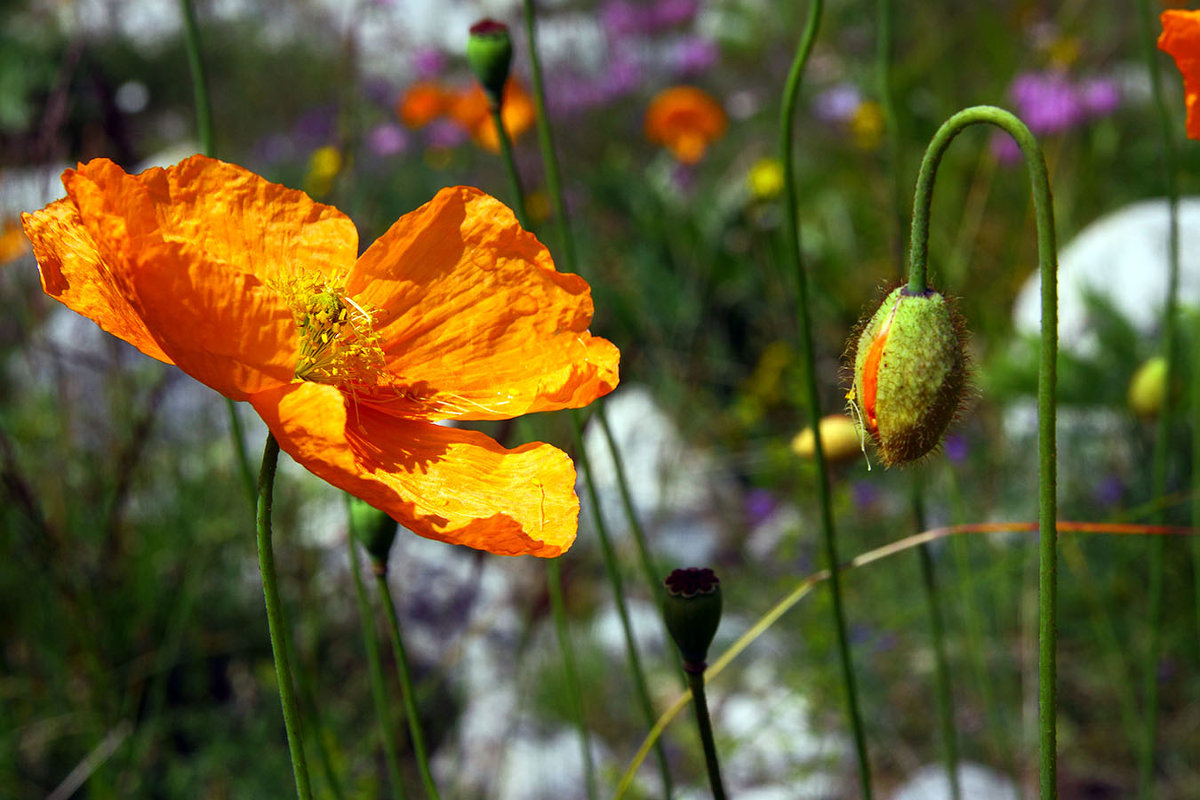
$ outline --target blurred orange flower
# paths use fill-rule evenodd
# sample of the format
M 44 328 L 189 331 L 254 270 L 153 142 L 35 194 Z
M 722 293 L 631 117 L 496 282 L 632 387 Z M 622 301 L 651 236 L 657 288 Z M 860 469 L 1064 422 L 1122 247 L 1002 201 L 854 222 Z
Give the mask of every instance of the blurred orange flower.
M 500 151 L 499 135 L 490 112 L 489 102 L 482 86 L 476 83 L 469 89 L 459 94 L 450 105 L 449 114 L 472 138 L 478 145 L 494 153 Z M 511 78 L 505 86 L 501 112 L 502 122 L 511 139 L 515 140 L 532 126 L 536 119 L 536 111 L 531 95 L 516 81 Z
M 396 113 L 401 122 L 409 128 L 417 129 L 423 127 L 446 113 L 451 101 L 449 93 L 436 83 L 425 81 L 414 84 L 407 89 L 397 103 Z
M 644 125 L 645 136 L 650 142 L 665 146 L 679 162 L 689 164 L 696 163 L 703 157 L 709 145 L 724 134 L 727 124 L 726 116 L 720 104 L 708 93 L 698 88 L 689 86 L 679 86 L 662 91 L 652 99 L 646 114 Z
M 0 265 L 6 264 L 24 255 L 29 249 L 29 242 L 23 234 L 19 221 L 15 215 L 9 218 L 0 219 Z
M 419 535 L 502 554 L 560 555 L 576 535 L 578 508 L 573 464 L 563 452 L 541 442 L 506 449 L 481 432 L 439 425 L 438 421 L 504 419 L 530 412 L 583 406 L 616 386 L 619 353 L 611 343 L 588 333 L 592 310 L 589 287 L 579 276 L 556 272 L 549 254 L 502 203 L 472 187 L 449 188 L 398 221 L 359 257 L 356 227 L 344 213 L 233 165 L 196 155 L 172 167 L 131 175 L 102 158 L 63 173 L 67 197 L 23 218 L 47 293 L 158 360 L 173 365 L 231 399 L 251 402 L 285 451 L 316 475 L 380 508 Z
M 1189 138 L 1200 139 L 1200 57 L 1200 11 L 1168 10 L 1161 14 L 1163 31 L 1158 40 L 1158 47 L 1173 57 L 1183 77 L 1185 94 L 1186 115 L 1186 130 Z

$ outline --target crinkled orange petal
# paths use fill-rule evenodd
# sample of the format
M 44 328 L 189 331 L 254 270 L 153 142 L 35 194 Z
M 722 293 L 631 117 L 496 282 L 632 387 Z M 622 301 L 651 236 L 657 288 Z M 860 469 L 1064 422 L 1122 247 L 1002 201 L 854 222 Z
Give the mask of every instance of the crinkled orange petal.
M 1158 47 L 1173 57 L 1184 79 L 1186 113 L 1186 130 L 1189 138 L 1200 139 L 1200 11 L 1168 10 L 1161 14 L 1163 31 L 1158 40 Z
M 147 355 L 167 363 L 173 363 L 147 329 L 139 313 L 130 302 L 128 282 L 125 275 L 113 270 L 120 261 L 110 261 L 101 254 L 98 244 L 82 220 L 77 207 L 71 199 L 63 198 L 39 211 L 22 215 L 24 230 L 30 241 L 38 263 L 44 292 L 80 314 L 89 318 L 105 331 L 130 343 Z
M 346 285 L 355 299 L 381 311 L 379 327 L 389 371 L 405 391 L 393 404 L 392 413 L 430 418 L 503 419 L 526 413 L 583 406 L 617 386 L 619 353 L 613 344 L 588 333 L 593 308 L 587 282 L 575 275 L 556 272 L 548 250 L 531 234 L 520 228 L 512 212 L 499 201 L 469 186 L 442 189 L 433 200 L 400 219 L 361 256 Z
M 293 316 L 276 287 L 267 284 L 298 272 L 345 273 L 353 264 L 358 238 L 352 222 L 334 208 L 317 204 L 302 193 L 270 182 L 237 166 L 196 155 L 168 169 L 153 169 L 132 177 L 102 158 L 64 175 L 64 181 L 90 232 L 129 284 L 130 299 L 158 344 L 182 370 L 234 400 L 293 379 L 298 338 Z
M 571 546 L 577 530 L 578 501 L 574 491 L 575 473 L 570 458 L 550 445 L 534 443 L 509 451 L 482 433 L 396 417 L 352 399 L 332 386 L 300 382 L 251 397 L 251 401 L 285 451 L 315 475 L 379 508 L 419 535 L 503 555 L 557 556 Z

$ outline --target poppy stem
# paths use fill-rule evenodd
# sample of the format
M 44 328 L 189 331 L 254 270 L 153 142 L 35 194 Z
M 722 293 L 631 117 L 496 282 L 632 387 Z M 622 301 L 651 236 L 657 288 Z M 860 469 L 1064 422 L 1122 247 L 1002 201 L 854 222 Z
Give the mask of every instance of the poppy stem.
M 439 794 L 430 769 L 423 731 L 418 713 L 412 679 L 395 604 L 387 579 L 385 569 L 380 565 L 374 570 L 378 592 L 389 623 L 394 656 L 415 757 L 427 797 L 431 800 L 439 800 Z
M 936 132 L 927 149 L 920 168 L 914 198 L 908 291 L 925 292 L 930 210 L 937 168 L 951 141 L 966 128 L 975 124 L 993 124 L 1014 137 L 1025 159 L 1034 202 L 1041 281 L 1041 339 L 1038 391 L 1039 489 L 1039 700 L 1038 717 L 1041 800 L 1057 798 L 1056 723 L 1057 562 L 1056 433 L 1057 285 L 1056 239 L 1050 186 L 1045 161 L 1036 139 L 1023 122 L 1008 111 L 990 106 L 972 106 L 953 115 Z
M 726 796 L 723 784 L 707 702 L 705 689 L 704 668 L 695 671 L 685 668 L 691 693 L 699 732 L 703 747 L 708 777 L 714 800 L 725 800 Z
M 557 638 L 562 656 L 564 675 L 570 700 L 570 712 L 580 740 L 585 776 L 585 789 L 589 800 L 595 800 L 597 793 L 595 769 L 591 756 L 591 743 L 590 734 L 585 723 L 582 696 L 576 665 L 575 651 L 570 637 L 563 595 L 561 575 L 561 564 L 558 558 L 547 560 L 547 586 Z
M 654 724 L 655 716 L 627 609 L 624 601 L 625 593 L 617 559 L 604 518 L 590 463 L 583 442 L 581 414 L 577 409 L 571 409 L 571 417 L 576 455 L 583 473 L 585 485 L 609 581 L 613 588 L 615 604 L 621 624 L 638 701 L 648 726 Z M 663 796 L 669 799 L 672 795 L 672 785 L 668 763 L 661 742 L 655 742 L 655 752 L 663 784 Z
M 917 549 L 924 592 L 928 611 L 931 637 L 934 649 L 938 712 L 943 742 L 943 753 L 952 800 L 961 800 L 961 790 L 958 772 L 958 752 L 954 718 L 954 702 L 945 642 L 944 623 L 932 550 L 930 544 L 923 544 Z M 919 473 L 913 472 L 911 487 L 911 507 L 916 531 L 923 531 L 926 526 L 923 492 Z
M 288 654 L 286 628 L 278 587 L 272 544 L 272 523 L 273 489 L 279 453 L 279 446 L 274 436 L 268 433 L 264 447 L 263 459 L 258 481 L 258 496 L 256 520 L 258 555 L 271 642 L 283 715 L 298 796 L 302 800 L 313 800 L 303 742 L 303 736 Z
M 406 796 L 403 785 L 397 754 L 396 738 L 390 722 L 390 707 L 383 677 L 381 655 L 372 612 L 362 575 L 358 551 L 355 546 L 356 534 L 353 515 L 348 514 L 350 530 L 347 540 L 348 552 L 362 627 L 372 693 L 385 753 L 385 760 L 395 800 L 405 800 Z M 346 495 L 348 510 L 350 495 Z
M 533 0 L 524 0 L 524 18 L 529 50 L 533 96 L 536 110 L 536 122 L 547 188 L 557 219 L 562 246 L 562 254 L 566 272 L 578 272 L 574 239 L 571 231 L 561 184 L 559 167 L 546 108 L 543 78 L 536 40 L 536 26 Z M 649 549 L 644 529 L 633 504 L 622 457 L 607 417 L 604 397 L 593 404 L 595 417 L 601 426 L 613 463 L 616 480 L 623 507 L 636 545 L 644 579 L 661 612 L 662 598 L 658 576 L 660 572 Z
M 820 396 L 816 373 L 815 352 L 809 306 L 807 280 L 803 265 L 799 231 L 793 143 L 795 110 L 804 70 L 815 41 L 823 9 L 823 0 L 811 0 L 808 17 L 784 89 L 780 126 L 781 161 L 784 175 L 785 214 L 784 225 L 787 248 L 795 269 L 796 299 L 802 355 L 805 367 L 805 385 L 814 440 L 813 462 L 815 466 L 825 560 L 830 572 L 830 591 L 846 705 L 854 740 L 861 795 L 866 800 L 872 796 L 870 767 L 862 721 L 858 705 L 857 691 L 843 606 L 829 476 L 820 433 Z
M 1165 189 L 1168 202 L 1168 283 L 1163 315 L 1161 348 L 1166 366 L 1164 381 L 1167 391 L 1157 417 L 1152 462 L 1151 497 L 1158 498 L 1165 494 L 1170 431 L 1172 421 L 1170 393 L 1178 367 L 1176 350 L 1179 271 L 1179 228 L 1178 213 L 1179 191 L 1177 176 L 1175 130 L 1164 96 L 1152 24 L 1154 14 L 1146 0 L 1140 0 L 1138 11 L 1141 43 L 1159 124 Z M 1150 543 L 1148 616 L 1150 620 L 1150 640 L 1145 653 L 1143 735 L 1139 756 L 1139 798 L 1146 800 L 1154 795 L 1154 779 L 1157 732 L 1157 715 L 1158 665 L 1162 648 L 1163 628 L 1165 554 L 1166 542 L 1161 536 Z M 1149 522 L 1161 525 L 1164 517 L 1160 506 Z M 1200 547 L 1192 544 L 1194 563 L 1200 567 Z M 1193 501 L 1193 521 L 1199 519 L 1200 501 Z M 1194 434 L 1193 448 L 1200 448 L 1200 434 Z M 1200 456 L 1200 449 L 1194 449 L 1194 455 Z
M 533 0 L 523 0 L 523 15 L 529 51 L 532 90 L 536 113 L 536 124 L 546 183 L 555 211 L 561 241 L 564 264 L 568 272 L 578 272 L 575 247 L 561 185 L 559 167 L 546 108 L 543 77 L 536 35 L 536 18 Z
M 524 196 L 523 186 L 516 165 L 511 139 L 503 123 L 501 101 L 489 104 L 489 110 L 497 132 L 503 160 L 506 165 L 514 204 L 520 224 L 524 227 L 528 227 L 528 216 Z
M 207 86 L 206 73 L 203 62 L 195 13 L 191 0 L 179 0 L 184 21 L 185 46 L 192 76 L 198 142 L 201 153 L 211 157 L 214 149 L 212 115 Z

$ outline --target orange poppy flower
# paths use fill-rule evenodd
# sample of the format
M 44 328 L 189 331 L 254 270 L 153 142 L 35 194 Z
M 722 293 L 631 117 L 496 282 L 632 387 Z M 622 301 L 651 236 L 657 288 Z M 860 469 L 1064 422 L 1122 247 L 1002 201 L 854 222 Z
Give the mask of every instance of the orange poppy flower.
M 1184 79 L 1186 113 L 1186 130 L 1189 138 L 1200 139 L 1200 11 L 1166 10 L 1161 15 L 1163 31 L 1158 40 L 1158 47 L 1173 57 Z
M 409 128 L 418 129 L 428 124 L 446 113 L 451 99 L 448 93 L 436 83 L 425 81 L 413 84 L 405 91 L 396 105 L 396 113 L 401 122 Z
M 651 100 L 644 122 L 645 137 L 651 142 L 665 146 L 679 162 L 689 164 L 696 163 L 702 158 L 708 146 L 724 134 L 728 122 L 721 106 L 711 95 L 696 87 L 680 86 L 662 91 Z
M 501 150 L 498 133 L 492 118 L 488 99 L 481 85 L 476 83 L 468 90 L 460 94 L 451 105 L 449 115 L 467 131 L 477 145 L 497 154 Z M 506 83 L 501 111 L 501 116 L 505 129 L 514 141 L 531 127 L 536 119 L 536 109 L 530 94 L 516 81 L 511 79 Z
M 502 554 L 558 555 L 569 547 L 576 533 L 578 509 L 573 464 L 563 452 L 541 442 L 507 450 L 481 432 L 435 424 L 440 421 L 503 419 L 530 412 L 582 406 L 616 386 L 619 353 L 611 343 L 588 333 L 592 309 L 589 287 L 580 277 L 556 272 L 548 252 L 502 203 L 472 187 L 449 188 L 398 221 L 359 257 L 357 229 L 344 213 L 233 165 L 196 155 L 172 167 L 131 176 L 104 158 L 63 173 L 67 197 L 23 218 L 47 293 L 154 358 L 173 365 L 231 399 L 251 402 L 285 451 L 316 475 L 381 509 L 420 535 Z

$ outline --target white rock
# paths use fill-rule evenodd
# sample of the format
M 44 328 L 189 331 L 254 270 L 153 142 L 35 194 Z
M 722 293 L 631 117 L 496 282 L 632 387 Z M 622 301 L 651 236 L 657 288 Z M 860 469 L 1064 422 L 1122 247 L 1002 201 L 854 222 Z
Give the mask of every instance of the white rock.
M 1096 342 L 1089 328 L 1085 298 L 1088 293 L 1104 297 L 1143 334 L 1154 334 L 1162 318 L 1168 277 L 1168 202 L 1163 198 L 1134 203 L 1098 219 L 1081 231 L 1059 254 L 1059 321 L 1060 347 L 1084 356 L 1095 352 Z M 1200 302 L 1200 198 L 1182 198 L 1179 204 L 1180 302 L 1187 303 Z M 1040 329 L 1040 277 L 1036 269 L 1019 292 L 1014 307 L 1014 322 L 1018 332 L 1036 335 Z
M 981 765 L 964 762 L 958 765 L 958 778 L 961 796 L 973 800 L 1018 800 L 1020 794 L 1015 784 L 1002 774 Z M 952 795 L 945 767 L 941 765 L 928 765 L 921 768 L 892 795 L 892 800 L 948 800 Z

